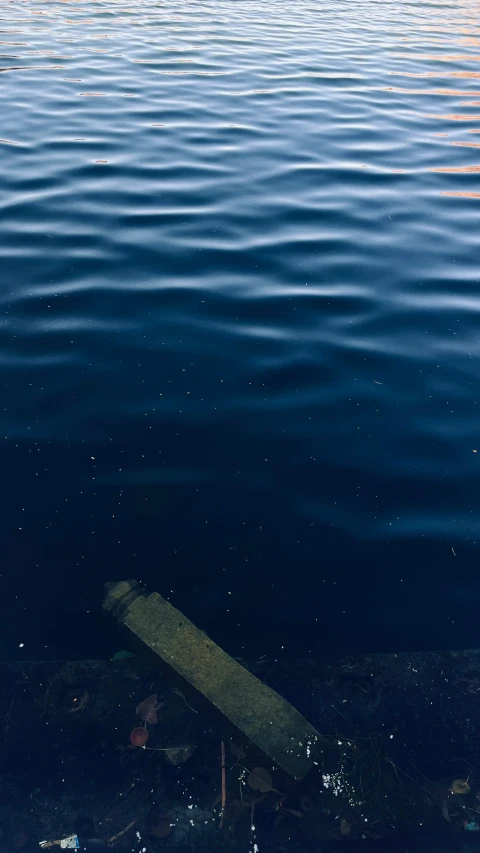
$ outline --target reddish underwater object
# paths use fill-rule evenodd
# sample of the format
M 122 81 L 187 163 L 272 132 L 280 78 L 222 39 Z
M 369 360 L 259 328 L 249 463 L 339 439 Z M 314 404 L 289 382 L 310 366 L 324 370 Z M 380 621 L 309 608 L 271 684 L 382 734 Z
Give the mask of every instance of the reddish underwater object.
M 137 747 L 144 746 L 150 736 L 146 728 L 142 727 L 136 727 L 131 731 L 130 736 L 130 740 L 133 745 Z
M 158 718 L 157 711 L 163 707 L 165 703 L 158 700 L 157 694 L 153 694 L 152 696 L 148 697 L 139 704 L 136 709 L 136 716 L 141 720 L 151 724 L 158 724 Z
M 174 825 L 167 817 L 163 816 L 158 819 L 152 826 L 150 832 L 155 836 L 162 839 L 168 837 L 171 833 L 173 829 Z

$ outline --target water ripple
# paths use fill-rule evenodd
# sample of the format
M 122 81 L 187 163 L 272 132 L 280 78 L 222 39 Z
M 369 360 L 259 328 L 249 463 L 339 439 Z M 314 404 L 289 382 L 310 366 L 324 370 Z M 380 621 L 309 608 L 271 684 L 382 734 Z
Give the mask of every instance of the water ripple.
M 414 3 L 389 0 L 299 0 L 292 11 L 280 0 L 163 3 L 30 0 L 15 5 L 0 0 L 2 115 L 0 190 L 2 269 L 0 351 L 3 367 L 3 466 L 7 498 L 4 574 L 52 573 L 56 603 L 68 587 L 67 575 L 82 566 L 86 608 L 97 596 L 96 580 L 138 574 L 155 587 L 157 563 L 162 565 L 161 591 L 180 586 L 179 599 L 196 621 L 228 619 L 230 586 L 237 590 L 232 630 L 266 600 L 273 619 L 313 622 L 323 643 L 333 636 L 348 649 L 370 643 L 383 619 L 392 626 L 378 647 L 470 644 L 458 627 L 463 595 L 447 610 L 436 576 L 461 567 L 465 588 L 476 583 L 476 546 L 480 532 L 474 487 L 480 459 L 478 373 L 478 208 L 480 115 L 478 7 L 472 0 Z M 400 582 L 410 596 L 429 600 L 429 631 L 395 606 Z M 376 613 L 371 612 L 370 598 L 388 572 Z

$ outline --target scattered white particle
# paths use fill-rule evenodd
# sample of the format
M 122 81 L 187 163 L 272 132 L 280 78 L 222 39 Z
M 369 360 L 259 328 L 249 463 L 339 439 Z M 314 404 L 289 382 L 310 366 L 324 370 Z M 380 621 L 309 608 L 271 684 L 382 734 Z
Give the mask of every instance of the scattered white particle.
M 19 646 L 19 648 L 23 648 L 24 647 L 24 643 L 20 643 Z

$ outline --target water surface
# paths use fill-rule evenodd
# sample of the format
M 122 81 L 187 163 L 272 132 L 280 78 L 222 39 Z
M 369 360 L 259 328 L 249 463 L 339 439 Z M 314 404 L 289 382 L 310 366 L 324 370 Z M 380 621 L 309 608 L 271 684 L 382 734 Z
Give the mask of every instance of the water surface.
M 116 648 L 99 610 L 104 580 L 136 577 L 160 591 L 237 655 L 478 646 L 479 309 L 480 33 L 477 3 L 380 0 L 238 0 L 179 2 L 0 0 L 0 187 L 2 427 L 2 592 L 5 615 L 1 654 L 6 657 L 107 655 Z

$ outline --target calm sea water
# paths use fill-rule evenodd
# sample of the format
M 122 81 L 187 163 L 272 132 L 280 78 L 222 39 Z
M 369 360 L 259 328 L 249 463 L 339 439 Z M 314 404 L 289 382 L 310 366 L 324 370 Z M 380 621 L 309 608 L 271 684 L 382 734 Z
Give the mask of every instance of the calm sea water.
M 196 622 L 238 655 L 479 646 L 480 295 L 480 26 L 477 0 L 402 2 L 395 0 L 206 0 L 125 3 L 121 0 L 0 0 L 0 304 L 2 543 L 2 657 L 108 656 L 120 644 L 100 610 L 104 581 L 134 576 L 167 596 Z

